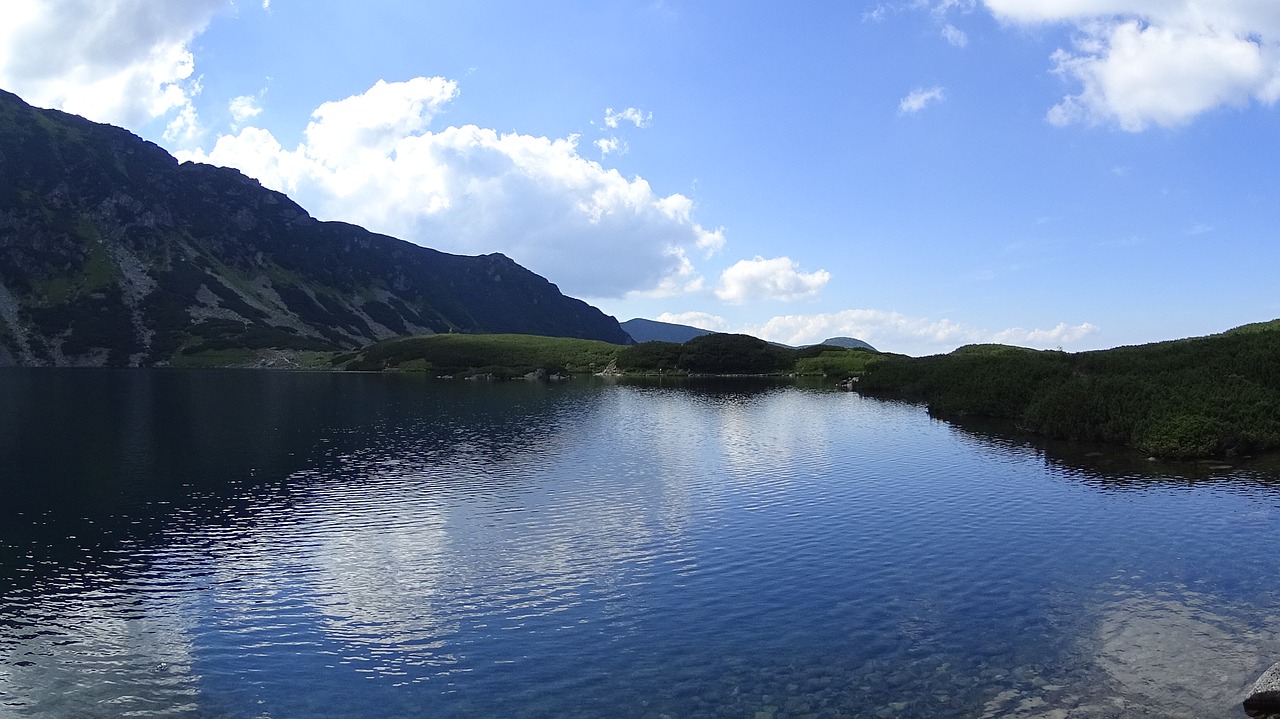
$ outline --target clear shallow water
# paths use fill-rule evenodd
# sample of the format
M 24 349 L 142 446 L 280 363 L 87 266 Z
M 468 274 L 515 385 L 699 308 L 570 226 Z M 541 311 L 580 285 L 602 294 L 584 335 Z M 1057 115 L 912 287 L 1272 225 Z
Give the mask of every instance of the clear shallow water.
M 10 371 L 0 372 L 0 481 L 7 496 L 0 520 L 0 716 L 381 717 L 978 717 L 1237 716 L 1245 688 L 1280 655 L 1280 475 L 1263 466 L 1153 465 L 1110 451 L 1039 445 L 931 420 L 920 407 L 765 383 L 657 386 L 439 383 L 411 377 L 247 372 Z

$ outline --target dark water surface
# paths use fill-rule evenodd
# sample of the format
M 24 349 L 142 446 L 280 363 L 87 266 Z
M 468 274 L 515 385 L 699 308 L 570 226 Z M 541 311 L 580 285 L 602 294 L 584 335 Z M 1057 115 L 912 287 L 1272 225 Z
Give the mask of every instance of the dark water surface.
M 0 384 L 0 717 L 750 717 L 1238 717 L 1244 690 L 1280 655 L 1280 473 L 1264 465 L 1161 465 L 1087 447 L 1041 445 L 931 420 L 921 407 L 769 383 L 644 386 L 577 380 L 565 384 L 438 382 L 413 377 L 265 372 L 3 370 Z

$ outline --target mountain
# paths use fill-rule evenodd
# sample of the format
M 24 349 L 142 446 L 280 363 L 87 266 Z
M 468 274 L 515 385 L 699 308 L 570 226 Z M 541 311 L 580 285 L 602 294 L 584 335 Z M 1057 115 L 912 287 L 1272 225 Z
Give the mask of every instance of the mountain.
M 860 339 L 849 337 L 834 337 L 829 338 L 818 344 L 823 345 L 840 347 L 848 349 L 863 349 L 875 352 L 879 352 L 872 345 Z
M 33 108 L 12 94 L 0 90 L 0 365 L 147 365 L 168 363 L 175 355 L 234 348 L 349 349 L 394 336 L 430 333 L 518 333 L 630 342 L 616 320 L 581 301 L 562 295 L 556 286 L 499 253 L 474 257 L 446 254 L 340 222 L 319 222 L 285 195 L 267 189 L 236 170 L 178 161 L 159 147 L 121 129 L 57 111 Z
M 660 341 L 682 343 L 703 335 L 714 334 L 711 331 L 680 324 L 662 322 L 640 318 L 636 318 L 621 323 L 622 329 L 626 331 L 635 342 Z

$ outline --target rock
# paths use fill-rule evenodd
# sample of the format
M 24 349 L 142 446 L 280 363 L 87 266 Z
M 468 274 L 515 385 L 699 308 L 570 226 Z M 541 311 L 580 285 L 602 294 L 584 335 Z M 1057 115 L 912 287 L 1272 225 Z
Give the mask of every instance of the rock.
M 1256 719 L 1280 714 L 1280 662 L 1277 662 L 1264 672 L 1253 686 L 1248 697 L 1243 701 L 1243 707 L 1247 715 Z

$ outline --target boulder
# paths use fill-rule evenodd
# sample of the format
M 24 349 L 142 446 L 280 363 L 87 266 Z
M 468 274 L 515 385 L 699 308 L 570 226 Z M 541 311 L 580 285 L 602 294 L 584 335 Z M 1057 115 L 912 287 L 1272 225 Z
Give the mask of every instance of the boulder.
M 1275 716 L 1280 717 L 1280 662 L 1277 662 L 1264 672 L 1253 686 L 1248 696 L 1243 703 L 1243 707 L 1247 715 L 1256 719 Z

